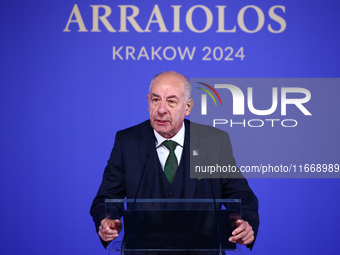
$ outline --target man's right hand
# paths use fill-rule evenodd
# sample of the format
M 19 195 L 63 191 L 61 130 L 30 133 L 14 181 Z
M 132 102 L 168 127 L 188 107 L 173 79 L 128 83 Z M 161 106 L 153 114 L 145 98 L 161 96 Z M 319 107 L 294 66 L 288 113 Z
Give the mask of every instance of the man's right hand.
M 106 218 L 101 221 L 101 224 L 99 228 L 98 234 L 103 241 L 109 242 L 117 238 L 122 228 L 122 224 L 120 220 L 116 219 L 117 220 L 106 219 Z

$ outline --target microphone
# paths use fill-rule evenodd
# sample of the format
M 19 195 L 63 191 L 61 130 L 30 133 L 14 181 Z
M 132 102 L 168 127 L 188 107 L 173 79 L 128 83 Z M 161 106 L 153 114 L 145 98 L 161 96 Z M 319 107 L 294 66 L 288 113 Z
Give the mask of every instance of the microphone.
M 147 163 L 149 158 L 151 154 L 152 146 L 150 146 L 147 151 L 146 156 L 145 162 L 143 168 L 142 173 L 138 186 L 134 200 L 131 210 L 131 215 L 133 211 L 136 203 L 137 198 L 141 184 L 146 168 Z M 124 237 L 122 241 L 122 249 L 121 254 L 124 255 L 125 255 L 126 239 L 126 235 L 124 235 Z M 130 221 L 132 221 L 132 218 L 130 218 Z M 124 224 L 127 225 L 128 223 Z
M 146 166 L 151 154 L 152 146 L 150 146 L 147 151 L 146 153 L 146 157 L 142 172 L 142 173 L 138 186 L 134 200 L 133 205 L 131 211 L 132 212 L 135 206 L 137 197 L 139 192 L 139 191 L 142 181 L 146 168 Z

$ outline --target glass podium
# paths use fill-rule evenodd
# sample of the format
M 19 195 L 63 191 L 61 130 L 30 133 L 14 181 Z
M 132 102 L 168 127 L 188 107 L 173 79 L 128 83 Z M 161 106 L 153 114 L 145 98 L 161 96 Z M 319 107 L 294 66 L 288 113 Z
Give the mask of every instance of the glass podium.
M 107 219 L 118 219 L 119 215 L 123 215 L 123 229 L 118 238 L 110 243 L 109 247 L 109 254 L 153 254 L 156 252 L 170 252 L 170 254 L 189 251 L 194 254 L 242 254 L 242 250 L 235 244 L 228 241 L 235 226 L 235 221 L 241 218 L 241 199 L 105 199 Z

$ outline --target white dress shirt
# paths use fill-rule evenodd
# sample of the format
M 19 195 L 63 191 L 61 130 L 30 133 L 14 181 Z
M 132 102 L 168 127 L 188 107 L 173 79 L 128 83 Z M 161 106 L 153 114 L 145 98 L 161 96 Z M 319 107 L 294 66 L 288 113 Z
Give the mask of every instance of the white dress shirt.
M 171 139 L 167 139 L 163 137 L 158 133 L 154 130 L 154 132 L 156 139 L 156 148 L 159 160 L 160 160 L 161 166 L 164 171 L 164 166 L 167 158 L 170 152 L 170 150 L 165 147 L 162 143 L 166 140 L 170 140 L 174 141 L 178 144 L 175 149 L 175 154 L 177 158 L 178 162 L 178 166 L 180 164 L 184 143 L 185 127 L 184 122 L 182 126 L 182 127 L 178 133 L 173 137 Z

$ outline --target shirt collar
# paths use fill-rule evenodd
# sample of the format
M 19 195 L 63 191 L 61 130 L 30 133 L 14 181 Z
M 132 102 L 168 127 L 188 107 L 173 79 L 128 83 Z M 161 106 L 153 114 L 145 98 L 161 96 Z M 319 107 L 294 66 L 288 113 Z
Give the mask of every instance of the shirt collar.
M 185 128 L 184 122 L 183 121 L 182 127 L 176 135 L 170 139 L 167 139 L 163 137 L 155 130 L 153 130 L 156 138 L 156 147 L 158 147 L 166 140 L 172 140 L 179 144 L 182 148 L 184 146 L 184 142 Z

